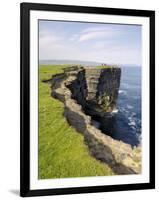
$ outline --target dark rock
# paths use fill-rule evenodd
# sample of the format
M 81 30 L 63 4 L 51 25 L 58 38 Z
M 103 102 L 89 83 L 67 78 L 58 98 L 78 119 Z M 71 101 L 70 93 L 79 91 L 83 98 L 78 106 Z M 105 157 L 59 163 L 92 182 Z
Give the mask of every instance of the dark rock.
M 76 80 L 75 80 L 69 85 L 66 86 L 71 90 L 72 94 L 72 98 L 77 100 L 78 103 L 82 105 L 85 110 L 89 112 L 89 114 L 95 115 L 98 116 L 102 116 L 107 112 L 112 112 L 115 108 L 116 110 L 116 103 L 118 95 L 119 86 L 120 86 L 121 69 L 119 68 L 109 68 L 101 69 L 91 68 L 93 69 L 87 68 L 80 68 L 79 72 L 76 72 Z

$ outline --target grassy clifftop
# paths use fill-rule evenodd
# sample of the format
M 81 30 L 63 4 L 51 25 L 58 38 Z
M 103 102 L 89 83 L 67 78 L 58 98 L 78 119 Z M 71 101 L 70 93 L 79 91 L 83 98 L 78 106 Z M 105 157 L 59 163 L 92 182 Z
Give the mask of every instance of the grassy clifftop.
M 47 66 L 41 65 L 43 66 L 39 66 L 39 139 L 38 157 L 39 162 L 38 167 L 39 165 L 39 179 L 60 178 L 73 177 L 96 176 L 104 176 L 113 174 L 112 170 L 105 164 L 97 160 L 90 155 L 87 147 L 84 143 L 84 139 L 83 135 L 77 132 L 74 128 L 70 127 L 63 115 L 64 109 L 64 105 L 59 101 L 51 97 L 50 93 L 51 93 L 50 87 L 47 83 L 43 83 L 42 80 L 46 80 L 50 78 L 54 74 L 61 73 L 66 65 L 57 65 Z

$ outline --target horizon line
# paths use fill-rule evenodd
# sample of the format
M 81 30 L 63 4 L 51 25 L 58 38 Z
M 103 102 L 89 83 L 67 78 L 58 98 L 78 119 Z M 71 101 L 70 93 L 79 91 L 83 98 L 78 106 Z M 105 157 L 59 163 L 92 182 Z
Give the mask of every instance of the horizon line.
M 90 62 L 100 64 L 115 65 L 131 65 L 140 66 L 140 68 L 142 64 L 138 64 L 132 63 L 134 64 L 123 63 L 125 64 L 119 63 L 110 63 L 103 61 L 96 61 L 92 60 L 94 61 L 86 60 L 78 60 L 74 59 L 76 60 L 70 59 L 39 59 L 39 61 L 54 61 L 52 60 L 57 61 L 69 61 L 84 62 Z

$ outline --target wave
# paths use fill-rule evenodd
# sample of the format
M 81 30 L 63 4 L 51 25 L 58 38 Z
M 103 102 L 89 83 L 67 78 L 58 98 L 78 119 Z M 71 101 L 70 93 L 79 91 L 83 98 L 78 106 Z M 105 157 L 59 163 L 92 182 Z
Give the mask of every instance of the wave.
M 123 94 L 126 95 L 128 93 L 124 90 L 119 90 L 119 94 Z
M 118 113 L 119 110 L 117 109 L 115 109 L 111 112 L 114 113 Z
M 133 106 L 127 104 L 127 108 L 129 109 L 133 109 Z
M 128 125 L 132 127 L 133 125 L 133 127 L 136 126 L 135 120 L 134 122 L 133 120 L 131 121 L 127 124 L 130 124 Z

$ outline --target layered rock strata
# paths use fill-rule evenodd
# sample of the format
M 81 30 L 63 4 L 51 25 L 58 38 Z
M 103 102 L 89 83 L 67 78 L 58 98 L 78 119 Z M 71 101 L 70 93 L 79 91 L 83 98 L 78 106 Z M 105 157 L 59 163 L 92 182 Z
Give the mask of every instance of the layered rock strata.
M 72 68 L 66 69 L 64 73 L 59 74 L 52 76 L 51 82 L 52 94 L 53 97 L 58 99 L 64 103 L 65 108 L 64 115 L 71 126 L 84 135 L 85 142 L 88 146 L 91 155 L 100 160 L 106 163 L 113 169 L 115 173 L 120 174 L 136 174 L 141 173 L 141 151 L 140 147 L 133 148 L 128 144 L 121 141 L 116 140 L 109 136 L 104 134 L 98 129 L 92 125 L 90 116 L 85 114 L 83 110 L 83 106 L 88 103 L 93 101 L 95 105 L 101 106 L 98 101 L 97 97 L 101 95 L 102 91 L 106 91 L 112 88 L 114 92 L 110 91 L 112 95 L 111 98 L 114 97 L 114 100 L 112 104 L 108 109 L 114 109 L 117 96 L 117 92 L 119 85 L 119 77 L 115 78 L 115 73 L 120 74 L 120 69 L 114 69 L 110 72 L 109 76 L 106 75 L 106 71 L 99 70 L 96 74 L 100 74 L 96 80 L 94 79 L 92 83 L 97 85 L 92 87 L 97 89 L 96 95 L 91 89 L 90 79 L 92 80 L 92 73 L 90 73 L 90 69 L 85 69 L 81 67 L 79 68 Z M 103 81 L 104 86 L 100 85 L 96 81 L 101 78 L 101 72 L 103 75 L 105 80 L 106 80 L 108 76 L 110 80 L 114 80 L 114 86 L 106 86 L 109 81 Z M 100 82 L 102 85 L 102 81 Z M 108 110 L 105 111 L 108 112 Z
M 116 109 L 116 103 L 118 95 L 118 92 L 120 84 L 121 69 L 119 68 L 106 68 L 102 69 L 90 68 L 81 68 L 74 70 L 70 69 L 68 69 L 64 72 L 68 75 L 72 75 L 78 71 L 76 75 L 76 79 L 70 84 L 68 86 L 72 93 L 72 98 L 78 100 L 76 101 L 86 109 L 84 110 L 88 110 L 90 116 L 91 115 L 99 116 L 103 117 L 106 113 L 109 113 Z

